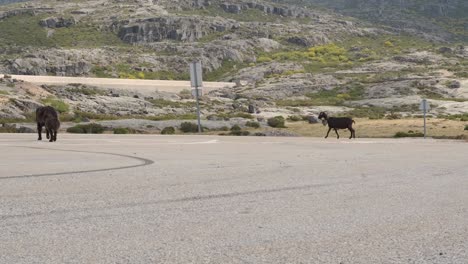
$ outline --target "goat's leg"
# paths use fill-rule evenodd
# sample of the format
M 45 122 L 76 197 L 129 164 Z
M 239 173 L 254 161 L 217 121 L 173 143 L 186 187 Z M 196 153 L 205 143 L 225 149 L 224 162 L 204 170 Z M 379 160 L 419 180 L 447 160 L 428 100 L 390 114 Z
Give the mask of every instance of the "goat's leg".
M 57 141 L 57 130 L 54 130 L 54 142 Z
M 337 136 L 337 139 L 339 139 L 339 135 L 336 128 L 334 130 Z
M 328 137 L 330 132 L 332 128 L 330 127 L 328 131 L 326 136 L 324 137 L 327 138 Z
M 38 140 L 42 140 L 42 135 L 41 134 L 42 130 L 42 126 L 38 123 L 37 125 L 38 139 Z
M 352 128 L 352 135 L 354 139 L 355 137 L 355 129 Z
M 50 135 L 51 137 L 50 132 L 50 131 L 46 126 L 46 138 L 49 139 L 50 139 Z

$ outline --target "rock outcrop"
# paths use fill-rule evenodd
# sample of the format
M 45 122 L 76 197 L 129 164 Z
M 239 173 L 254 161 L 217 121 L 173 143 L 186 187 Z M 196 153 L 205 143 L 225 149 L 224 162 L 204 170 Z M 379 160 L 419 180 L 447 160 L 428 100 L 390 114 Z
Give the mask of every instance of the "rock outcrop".
M 225 12 L 239 14 L 246 10 L 253 9 L 260 10 L 266 14 L 283 16 L 284 17 L 303 18 L 312 16 L 311 12 L 309 12 L 303 9 L 293 6 L 288 7 L 284 6 L 277 6 L 265 3 L 255 2 L 243 2 L 238 4 L 230 3 L 223 3 L 219 5 Z
M 75 61 L 71 60 L 63 60 L 63 59 L 50 62 L 49 58 L 39 57 L 29 57 L 25 58 L 20 58 L 13 60 L 8 61 L 9 72 L 14 74 L 31 75 L 47 75 L 51 74 L 59 76 L 79 76 L 88 74 L 92 68 L 92 64 L 88 61 L 82 60 Z
M 173 40 L 185 42 L 193 42 L 198 40 L 205 36 L 218 32 L 225 32 L 231 30 L 235 30 L 241 26 L 238 22 L 221 18 L 215 18 L 207 20 L 200 17 L 158 17 L 156 18 L 152 18 L 133 21 L 121 21 L 113 24 L 112 27 L 118 34 L 119 38 L 128 43 L 144 43 L 159 42 L 165 40 Z
M 53 28 L 69 27 L 76 24 L 75 18 L 52 17 L 50 17 L 40 21 L 40 24 L 42 27 Z
M 46 7 L 39 7 L 37 8 L 27 8 L 17 9 L 5 11 L 0 11 L 0 20 L 10 17 L 14 16 L 23 15 L 35 15 L 47 13 L 45 14 L 51 14 L 55 12 L 55 9 Z

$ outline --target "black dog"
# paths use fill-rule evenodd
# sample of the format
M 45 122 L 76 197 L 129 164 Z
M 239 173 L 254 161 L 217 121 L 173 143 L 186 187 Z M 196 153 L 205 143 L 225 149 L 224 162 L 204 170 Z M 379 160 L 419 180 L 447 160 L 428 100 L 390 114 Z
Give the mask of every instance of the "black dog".
M 46 136 L 48 140 L 50 138 L 49 142 L 53 142 L 57 140 L 57 133 L 60 126 L 60 122 L 58 118 L 58 114 L 54 108 L 50 106 L 43 106 L 45 107 L 40 107 L 36 109 L 36 116 L 38 136 L 38 140 L 42 140 L 42 127 L 45 126 L 46 130 Z

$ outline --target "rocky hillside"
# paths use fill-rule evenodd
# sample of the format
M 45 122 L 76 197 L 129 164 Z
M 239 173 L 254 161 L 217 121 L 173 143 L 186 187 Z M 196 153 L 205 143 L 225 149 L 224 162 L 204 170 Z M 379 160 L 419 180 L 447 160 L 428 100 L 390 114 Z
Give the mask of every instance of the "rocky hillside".
M 468 2 L 464 0 L 447 0 L 443 1 L 435 0 L 334 0 L 285 0 L 284 2 L 298 4 L 304 4 L 329 8 L 339 13 L 374 23 L 376 22 L 387 28 L 397 32 L 402 32 L 414 34 L 418 34 L 424 37 L 436 40 L 448 40 L 468 41 L 468 36 L 467 32 L 468 26 Z
M 397 113 L 404 115 L 417 115 L 417 105 L 422 97 L 429 98 L 440 115 L 461 114 L 468 109 L 468 49 L 464 37 L 466 33 L 466 2 L 454 0 L 444 1 L 406 1 L 278 0 L 274 1 L 250 0 L 114 0 L 70 1 L 37 0 L 0 6 L 0 73 L 15 74 L 185 80 L 189 79 L 187 63 L 195 59 L 202 60 L 205 80 L 231 81 L 240 84 L 234 89 L 219 90 L 208 95 L 207 102 L 223 102 L 215 105 L 206 102 L 205 116 L 218 114 L 223 111 L 229 116 L 238 116 L 252 104 L 262 108 L 262 114 L 307 115 L 324 109 L 331 112 L 365 116 L 383 117 Z M 6 118 L 27 118 L 27 108 L 18 108 L 17 100 L 30 100 L 39 104 L 50 103 L 51 98 L 63 102 L 69 107 L 65 112 L 71 114 L 78 112 L 88 117 L 92 114 L 149 117 L 169 114 L 171 118 L 190 113 L 193 109 L 185 107 L 188 99 L 180 95 L 169 96 L 156 94 L 147 100 L 136 95 L 123 93 L 116 99 L 108 91 L 79 95 L 79 91 L 87 91 L 95 88 L 77 89 L 70 87 L 42 87 L 47 93 L 31 95 L 17 87 L 17 82 L 4 80 L 0 116 Z M 159 104 L 172 106 L 145 110 L 158 99 L 165 100 Z
M 227 2 L 219 1 L 102 1 L 37 1 L 3 7 L 0 13 L 0 50 L 2 54 L 0 72 L 18 74 L 86 75 L 85 76 L 164 79 L 188 79 L 186 67 L 188 61 L 198 58 L 202 61 L 209 81 L 223 78 L 232 68 L 233 63 L 239 69 L 257 62 L 257 58 L 263 53 L 288 49 L 304 48 L 328 43 L 349 37 L 371 34 L 379 29 L 371 29 L 360 27 L 340 16 L 322 11 L 258 1 L 254 3 L 247 1 Z

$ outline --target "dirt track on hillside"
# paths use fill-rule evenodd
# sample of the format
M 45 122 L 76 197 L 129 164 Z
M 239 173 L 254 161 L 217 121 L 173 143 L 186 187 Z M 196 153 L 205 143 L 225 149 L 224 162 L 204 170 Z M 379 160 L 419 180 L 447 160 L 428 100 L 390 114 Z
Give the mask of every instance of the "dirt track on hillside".
M 12 78 L 40 85 L 44 84 L 55 85 L 64 85 L 74 83 L 78 83 L 93 86 L 104 88 L 108 88 L 136 90 L 148 89 L 153 90 L 155 89 L 162 92 L 172 92 L 177 93 L 185 89 L 190 89 L 190 81 L 156 80 L 145 80 L 123 79 L 101 78 L 71 77 L 43 76 L 21 75 L 12 75 Z M 232 87 L 236 84 L 225 82 L 204 82 L 204 91 L 207 92 L 225 87 Z

